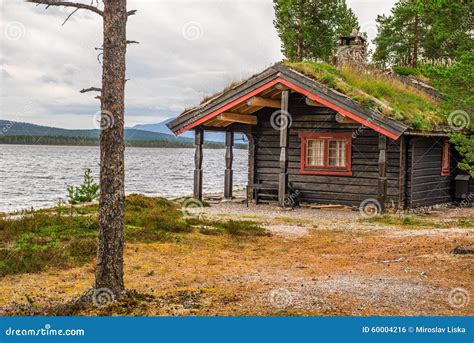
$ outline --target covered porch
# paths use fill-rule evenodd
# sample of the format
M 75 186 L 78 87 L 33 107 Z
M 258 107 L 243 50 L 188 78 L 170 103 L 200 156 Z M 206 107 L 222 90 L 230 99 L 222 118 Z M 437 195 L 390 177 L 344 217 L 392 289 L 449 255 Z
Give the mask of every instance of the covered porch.
M 203 197 L 203 161 L 204 157 L 203 148 L 205 131 L 216 131 L 225 133 L 225 154 L 224 199 L 229 200 L 233 198 L 233 166 L 235 135 L 240 132 L 248 138 L 248 182 L 246 188 L 246 202 L 252 201 L 254 188 L 260 186 L 254 183 L 254 156 L 256 141 L 252 130 L 258 123 L 258 117 L 254 114 L 264 108 L 273 110 L 272 120 L 281 124 L 277 129 L 280 133 L 280 180 L 274 188 L 278 193 L 278 202 L 280 206 L 284 206 L 286 196 L 288 192 L 287 170 L 288 160 L 287 156 L 288 142 L 288 125 L 290 121 L 288 109 L 289 89 L 281 84 L 277 84 L 235 105 L 194 127 L 195 137 L 195 164 L 193 197 L 201 201 Z

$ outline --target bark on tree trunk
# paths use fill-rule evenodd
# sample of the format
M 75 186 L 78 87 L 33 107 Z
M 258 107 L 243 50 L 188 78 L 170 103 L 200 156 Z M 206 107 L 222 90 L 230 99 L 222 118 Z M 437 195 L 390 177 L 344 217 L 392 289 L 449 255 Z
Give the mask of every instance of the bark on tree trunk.
M 302 24 L 301 19 L 298 19 L 298 26 L 296 44 L 297 42 L 296 51 L 296 61 L 299 62 L 303 60 L 303 42 L 302 31 L 301 33 L 302 27 L 301 29 Z
M 101 107 L 100 159 L 99 241 L 96 273 L 95 288 L 109 288 L 117 298 L 124 290 L 123 272 L 124 212 L 124 101 L 125 80 L 126 32 L 127 17 L 126 0 L 104 0 L 103 23 L 104 36 L 103 47 L 103 65 Z
M 418 52 L 419 38 L 419 16 L 418 12 L 415 16 L 415 24 L 414 35 L 413 52 L 412 63 L 412 67 L 415 68 L 417 67 Z

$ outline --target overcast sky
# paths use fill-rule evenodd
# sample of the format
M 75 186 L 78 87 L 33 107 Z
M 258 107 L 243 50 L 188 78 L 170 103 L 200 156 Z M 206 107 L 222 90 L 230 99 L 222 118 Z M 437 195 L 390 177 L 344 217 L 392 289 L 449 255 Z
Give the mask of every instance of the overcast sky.
M 139 45 L 128 46 L 127 62 L 126 115 L 126 126 L 132 126 L 139 123 L 157 123 L 180 112 L 186 107 L 198 104 L 203 96 L 218 91 L 231 81 L 241 79 L 261 70 L 282 59 L 279 40 L 272 23 L 274 16 L 272 0 L 128 0 L 128 9 L 138 9 L 137 15 L 130 17 L 128 25 L 128 39 L 140 41 Z M 94 99 L 92 93 L 80 94 L 79 89 L 100 85 L 101 66 L 94 48 L 101 46 L 101 19 L 97 14 L 79 10 L 65 25 L 61 26 L 71 9 L 37 7 L 19 0 L 1 0 L 0 101 L 0 119 L 31 122 L 38 124 L 69 128 L 94 128 L 94 115 L 99 109 L 99 101 Z M 346 0 L 359 19 L 362 28 L 372 40 L 376 33 L 375 19 L 378 14 L 388 13 L 397 0 Z

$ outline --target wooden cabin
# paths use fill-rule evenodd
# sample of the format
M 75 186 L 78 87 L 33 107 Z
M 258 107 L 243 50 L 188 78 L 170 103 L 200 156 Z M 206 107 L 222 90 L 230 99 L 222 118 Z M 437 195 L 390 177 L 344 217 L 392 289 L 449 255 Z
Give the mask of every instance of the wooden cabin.
M 381 211 L 388 207 L 409 209 L 424 206 L 453 202 L 455 195 L 455 177 L 458 173 L 453 149 L 448 141 L 446 130 L 423 132 L 413 129 L 405 123 L 380 114 L 336 90 L 288 66 L 277 64 L 197 106 L 186 111 L 167 125 L 177 135 L 189 130 L 195 130 L 195 145 L 194 198 L 202 199 L 202 150 L 204 131 L 226 131 L 226 165 L 224 194 L 226 198 L 232 198 L 232 149 L 234 132 L 246 133 L 249 143 L 248 189 L 247 196 L 249 201 L 277 201 L 281 207 L 290 206 L 296 197 L 301 202 L 324 204 L 340 204 L 359 207 L 364 202 L 375 202 Z

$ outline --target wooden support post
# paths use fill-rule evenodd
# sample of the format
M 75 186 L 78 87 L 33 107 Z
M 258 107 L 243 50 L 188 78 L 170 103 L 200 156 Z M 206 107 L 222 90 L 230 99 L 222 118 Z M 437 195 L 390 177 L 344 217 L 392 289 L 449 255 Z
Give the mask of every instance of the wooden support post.
M 253 198 L 254 190 L 253 186 L 255 182 L 255 158 L 256 148 L 254 130 L 251 126 L 246 133 L 248 140 L 248 174 L 247 197 L 247 204 L 252 202 Z
M 379 134 L 379 144 L 378 142 L 379 150 L 379 156 L 378 165 L 379 169 L 378 188 L 378 200 L 381 206 L 381 213 L 385 212 L 385 206 L 387 198 L 387 169 L 388 165 L 387 150 L 387 138 L 385 135 Z
M 224 185 L 224 199 L 232 199 L 233 177 L 232 165 L 233 163 L 233 153 L 234 135 L 234 131 L 228 130 L 225 137 L 226 153 L 225 157 L 226 165 Z
M 194 190 L 193 197 L 198 200 L 202 201 L 202 176 L 203 178 L 202 166 L 203 152 L 202 147 L 204 139 L 204 133 L 202 128 L 195 128 L 195 159 L 194 182 Z
M 288 109 L 289 107 L 289 91 L 283 91 L 281 101 L 281 119 L 282 127 L 280 127 L 280 152 L 279 167 L 280 171 L 279 175 L 278 196 L 278 202 L 280 207 L 285 207 L 286 199 L 288 191 L 288 177 L 287 173 L 288 165 L 288 154 L 289 132 L 289 125 L 290 121 Z

